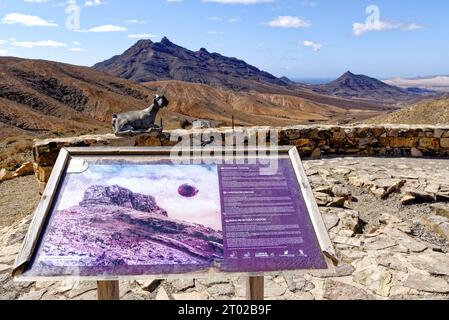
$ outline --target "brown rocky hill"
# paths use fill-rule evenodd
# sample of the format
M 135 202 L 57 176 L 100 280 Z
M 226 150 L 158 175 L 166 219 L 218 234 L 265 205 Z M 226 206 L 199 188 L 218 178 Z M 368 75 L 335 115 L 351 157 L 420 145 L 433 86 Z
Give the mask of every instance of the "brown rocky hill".
M 149 105 L 154 92 L 145 87 L 129 81 L 117 78 L 90 68 L 40 60 L 32 60 L 7 57 L 0 57 L 0 168 L 15 169 L 30 157 L 31 153 L 32 139 L 36 137 L 51 137 L 55 135 L 74 135 L 92 132 L 110 132 L 112 114 L 122 111 L 143 108 Z M 170 121 L 174 119 L 173 127 L 179 126 L 183 119 L 175 115 L 168 114 L 166 123 L 170 126 Z
M 349 71 L 348 71 L 336 80 L 326 84 L 313 86 L 315 92 L 326 95 L 343 97 L 344 98 L 350 98 L 376 100 L 382 101 L 384 104 L 405 101 L 411 101 L 421 99 L 420 95 L 392 85 L 387 84 L 379 80 L 363 75 L 356 75 Z
M 48 61 L 13 58 L 0 58 L 0 122 L 2 126 L 16 132 L 21 131 L 29 133 L 56 130 L 65 131 L 75 129 L 91 129 L 109 126 L 110 118 L 113 113 L 124 110 L 128 110 L 147 105 L 152 93 L 144 87 L 130 82 L 119 79 L 86 67 L 81 67 Z
M 138 82 L 146 82 L 164 80 L 175 80 L 213 85 L 217 87 L 236 90 L 247 90 L 251 88 L 251 81 L 285 86 L 286 83 L 272 75 L 246 63 L 245 61 L 221 55 L 217 53 L 210 53 L 202 47 L 199 51 L 192 51 L 177 45 L 165 37 L 159 42 L 153 42 L 149 40 L 141 40 L 123 53 L 103 62 L 96 64 L 94 68 L 122 78 Z
M 395 112 L 383 115 L 367 120 L 367 123 L 378 124 L 420 124 L 435 125 L 440 124 L 449 125 L 449 98 L 442 98 L 442 99 L 422 101 L 411 106 Z
M 84 67 L 42 60 L 34 60 L 6 57 L 1 57 L 0 62 L 0 125 L 0 138 L 23 135 L 32 136 L 53 133 L 63 134 L 69 132 L 109 131 L 111 126 L 111 119 L 113 114 L 125 111 L 145 108 L 151 104 L 154 94 L 159 93 L 146 87 L 127 80 L 121 79 L 88 67 Z M 167 128 L 177 128 L 186 118 L 166 110 L 164 116 Z

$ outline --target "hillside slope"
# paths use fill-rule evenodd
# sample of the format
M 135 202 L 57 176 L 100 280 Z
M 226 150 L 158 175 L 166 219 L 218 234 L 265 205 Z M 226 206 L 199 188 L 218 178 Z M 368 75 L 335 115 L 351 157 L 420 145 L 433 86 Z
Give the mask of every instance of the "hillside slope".
M 228 126 L 234 114 L 236 124 L 245 126 L 252 125 L 271 125 L 277 126 L 307 123 L 311 121 L 318 121 L 325 122 L 346 117 L 348 113 L 345 109 L 315 102 L 295 96 L 274 94 L 265 94 L 254 92 L 237 92 L 229 90 L 222 90 L 211 86 L 177 81 L 158 81 L 144 84 L 152 91 L 159 92 L 166 94 L 171 97 L 169 110 L 174 113 L 194 118 L 209 119 Z M 351 116 L 365 113 L 360 110 L 353 110 Z
M 0 62 L 0 121 L 4 127 L 12 127 L 16 130 L 24 130 L 28 132 L 36 132 L 54 130 L 89 129 L 100 128 L 105 126 L 109 127 L 110 118 L 113 113 L 143 107 L 151 101 L 151 93 L 147 88 L 106 74 L 89 68 L 47 61 L 2 57 Z
M 420 102 L 412 106 L 393 113 L 382 115 L 366 121 L 367 123 L 378 124 L 415 124 L 438 125 L 438 124 L 449 125 L 449 98 L 443 98 L 445 99 L 432 100 Z
M 146 87 L 127 80 L 121 79 L 88 67 L 77 66 L 49 61 L 24 59 L 8 57 L 0 57 L 0 128 L 0 138 L 11 136 L 39 136 L 51 133 L 63 134 L 68 133 L 72 134 L 96 131 L 103 132 L 109 132 L 111 127 L 111 119 L 113 114 L 126 111 L 147 108 L 152 102 L 153 95 L 159 93 Z M 164 123 L 167 129 L 178 128 L 185 119 L 182 115 L 174 114 L 169 110 L 165 110 L 160 113 L 165 118 Z

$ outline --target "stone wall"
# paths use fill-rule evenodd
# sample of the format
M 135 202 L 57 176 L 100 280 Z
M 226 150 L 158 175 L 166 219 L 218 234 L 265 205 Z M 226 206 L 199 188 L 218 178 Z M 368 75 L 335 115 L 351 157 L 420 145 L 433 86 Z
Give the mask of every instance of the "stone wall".
M 353 156 L 391 156 L 420 157 L 424 156 L 439 157 L 449 157 L 449 127 L 399 126 L 318 126 L 299 126 L 280 128 L 270 128 L 276 133 L 278 145 L 286 146 L 290 145 L 297 147 L 302 157 L 307 158 L 318 158 L 322 156 L 344 155 Z M 172 146 L 178 144 L 178 139 L 175 139 L 173 132 L 168 131 L 158 135 L 144 135 L 133 137 L 117 137 L 113 134 L 80 136 L 71 138 L 60 138 L 36 141 L 33 152 L 35 162 L 34 166 L 36 175 L 42 187 L 47 182 L 53 166 L 61 148 L 80 146 L 87 147 L 92 146 L 139 146 L 143 147 L 154 146 Z M 260 127 L 240 128 L 234 130 L 227 128 L 203 130 L 203 140 L 208 140 L 211 134 L 220 135 L 224 141 L 226 136 L 242 133 L 247 136 L 255 136 L 266 135 L 266 132 L 257 131 Z M 193 131 L 187 131 L 188 135 L 193 136 Z M 266 137 L 262 137 L 264 142 Z

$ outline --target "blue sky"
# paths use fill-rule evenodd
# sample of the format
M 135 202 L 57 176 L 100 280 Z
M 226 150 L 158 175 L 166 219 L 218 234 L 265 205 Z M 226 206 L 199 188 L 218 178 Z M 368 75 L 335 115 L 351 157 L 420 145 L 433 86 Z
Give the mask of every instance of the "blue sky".
M 381 78 L 400 76 L 419 76 L 439 74 L 449 74 L 449 20 L 446 16 L 449 11 L 449 0 L 371 0 L 176 0 L 0 0 L 0 55 L 9 55 L 30 58 L 38 58 L 90 66 L 125 50 L 140 38 L 151 38 L 156 42 L 164 35 L 175 43 L 195 51 L 204 46 L 208 50 L 243 59 L 249 63 L 278 76 L 285 75 L 294 78 L 334 78 L 347 70 Z M 70 23 L 68 28 L 66 22 L 68 18 Z

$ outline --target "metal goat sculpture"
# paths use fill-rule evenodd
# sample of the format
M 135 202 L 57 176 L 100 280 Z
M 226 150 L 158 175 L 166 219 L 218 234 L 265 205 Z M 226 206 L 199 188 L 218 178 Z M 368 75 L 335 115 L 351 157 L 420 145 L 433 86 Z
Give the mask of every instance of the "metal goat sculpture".
M 156 95 L 154 98 L 153 104 L 149 107 L 143 110 L 137 111 L 132 111 L 118 114 L 113 116 L 112 123 L 113 131 L 117 136 L 132 135 L 136 134 L 149 133 L 153 131 L 158 131 L 162 129 L 161 127 L 155 124 L 156 117 L 160 109 L 167 107 L 169 103 L 168 99 L 164 96 Z

